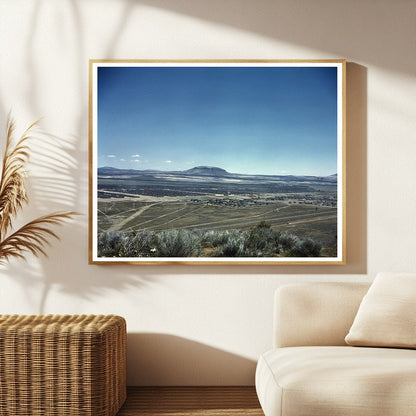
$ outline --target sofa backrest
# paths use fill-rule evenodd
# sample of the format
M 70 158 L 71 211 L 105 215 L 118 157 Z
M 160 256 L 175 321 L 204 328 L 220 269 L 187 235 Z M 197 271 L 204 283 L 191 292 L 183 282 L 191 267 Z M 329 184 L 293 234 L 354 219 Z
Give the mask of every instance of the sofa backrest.
M 274 347 L 309 346 L 341 346 L 346 345 L 344 339 L 350 328 L 362 299 L 371 284 L 365 283 L 304 283 L 284 286 L 276 290 L 274 304 Z

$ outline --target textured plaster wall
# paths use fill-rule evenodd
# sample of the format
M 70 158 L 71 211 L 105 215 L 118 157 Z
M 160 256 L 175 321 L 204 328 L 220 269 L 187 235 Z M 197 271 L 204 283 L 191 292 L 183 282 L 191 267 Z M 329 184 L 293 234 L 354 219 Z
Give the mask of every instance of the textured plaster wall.
M 4 132 L 7 113 L 12 109 L 20 131 L 40 116 L 43 133 L 32 143 L 29 186 L 31 204 L 17 223 L 47 212 L 64 209 L 77 210 L 84 215 L 59 230 L 61 241 L 49 248 L 49 259 L 28 257 L 27 262 L 15 261 L 0 269 L 0 313 L 115 313 L 124 316 L 128 323 L 128 383 L 140 385 L 252 384 L 256 358 L 271 345 L 271 319 L 273 291 L 280 285 L 292 282 L 337 281 L 370 281 L 378 271 L 416 271 L 416 164 L 416 2 L 412 0 L 289 0 L 1 0 L 0 5 L 0 129 Z M 88 62 L 90 58 L 342 58 L 348 59 L 347 150 L 347 246 L 348 264 L 344 266 L 266 266 L 161 266 L 91 266 L 87 265 L 88 213 Z

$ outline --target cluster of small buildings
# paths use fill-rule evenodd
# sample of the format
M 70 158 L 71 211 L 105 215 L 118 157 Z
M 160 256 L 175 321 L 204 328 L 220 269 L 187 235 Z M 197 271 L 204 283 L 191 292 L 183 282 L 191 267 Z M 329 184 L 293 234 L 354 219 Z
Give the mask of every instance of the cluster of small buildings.
M 285 202 L 289 204 L 294 204 L 313 205 L 327 207 L 337 207 L 337 199 L 336 195 L 308 194 L 298 193 L 300 194 L 288 194 L 268 196 L 249 195 L 249 197 L 239 198 L 222 197 L 210 198 L 192 198 L 189 202 L 200 204 L 234 207 L 240 207 L 266 205 L 273 203 L 277 201 Z

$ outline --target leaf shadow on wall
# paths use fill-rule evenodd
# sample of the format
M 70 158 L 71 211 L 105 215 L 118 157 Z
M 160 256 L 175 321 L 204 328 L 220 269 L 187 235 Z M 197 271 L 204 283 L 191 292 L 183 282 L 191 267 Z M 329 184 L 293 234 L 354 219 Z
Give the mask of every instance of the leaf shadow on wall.
M 145 385 L 149 386 L 166 385 L 241 385 L 243 379 L 246 385 L 254 385 L 254 376 L 256 361 L 188 339 L 170 334 L 140 333 L 129 333 L 127 337 L 127 354 L 128 360 L 127 373 L 128 385 Z
M 128 287 L 139 287 L 147 285 L 147 279 L 131 273 L 122 273 L 118 267 L 102 267 L 100 274 L 93 273 L 89 275 L 84 271 L 87 260 L 88 247 L 87 222 L 87 215 L 83 213 L 73 220 L 67 221 L 62 225 L 52 228 L 58 235 L 61 241 L 50 239 L 51 246 L 45 248 L 49 258 L 41 256 L 37 259 L 29 254 L 25 256 L 27 260 L 13 260 L 0 271 L 20 284 L 26 296 L 26 301 L 41 314 L 46 312 L 51 313 L 56 311 L 47 310 L 48 295 L 52 289 L 84 299 L 90 299 L 108 289 L 122 290 Z M 76 158 L 77 150 L 73 138 L 65 139 L 40 131 L 35 134 L 31 144 L 31 162 L 29 167 L 28 189 L 30 200 L 28 207 L 23 209 L 22 214 L 18 219 L 24 222 L 52 211 L 73 210 L 75 197 L 79 194 L 79 188 L 73 172 L 77 169 L 78 162 Z M 81 257 L 73 256 L 80 248 L 85 255 Z M 42 286 L 41 291 L 33 291 L 34 286 Z M 118 311 L 110 309 L 107 313 L 115 313 Z M 79 274 L 76 270 L 83 270 Z M 155 278 L 152 284 L 156 284 Z M 32 169 L 35 173 L 31 174 Z
M 81 99 L 77 105 L 78 110 L 72 119 L 75 133 L 64 137 L 48 133 L 41 130 L 37 132 L 35 140 L 31 141 L 31 162 L 29 169 L 28 187 L 30 199 L 30 203 L 19 216 L 19 220 L 28 221 L 36 217 L 54 211 L 67 210 L 84 211 L 74 220 L 54 229 L 62 241 L 51 240 L 51 246 L 46 249 L 49 258 L 35 258 L 28 255 L 27 262 L 14 260 L 0 270 L 0 274 L 19 283 L 25 297 L 22 302 L 30 313 L 36 310 L 40 313 L 53 313 L 57 311 L 48 307 L 48 298 L 52 291 L 73 295 L 77 302 L 91 298 L 109 289 L 122 290 L 127 287 L 144 287 L 147 283 L 146 277 L 139 277 L 134 270 L 121 267 L 101 267 L 99 273 L 88 273 L 87 264 L 88 246 L 88 216 L 84 209 L 87 205 L 88 151 L 88 102 L 86 94 L 88 90 L 88 68 L 85 56 L 85 34 L 79 2 L 70 0 L 52 8 L 50 3 L 39 1 L 32 2 L 28 35 L 25 44 L 25 73 L 27 77 L 27 88 L 24 92 L 24 100 L 33 120 L 45 115 L 42 125 L 50 122 L 50 114 L 44 114 L 46 104 L 42 96 L 52 88 L 49 84 L 45 85 L 44 74 L 50 72 L 50 58 L 40 59 L 38 49 L 43 31 L 42 24 L 46 14 L 52 10 L 58 17 L 64 17 L 66 27 L 74 28 L 75 55 L 68 61 L 64 58 L 61 63 L 56 57 L 55 75 L 69 64 L 72 76 L 68 83 Z M 118 37 L 116 33 L 122 33 L 123 21 L 120 21 L 113 39 L 115 43 L 108 46 L 109 54 L 116 45 Z M 65 51 L 65 37 L 50 37 Z M 5 124 L 7 111 L 4 103 L 0 102 L 0 115 Z M 109 306 L 108 314 L 118 312 Z M 21 313 L 20 305 L 16 304 L 16 313 Z M 59 309 L 58 313 L 66 313 L 66 310 Z M 152 278 L 152 284 L 156 284 L 156 278 Z M 85 312 L 80 305 L 79 313 Z M 63 87 L 63 91 L 68 92 L 68 88 Z M 46 42 L 41 48 L 47 48 Z M 59 20 L 53 24 L 59 25 Z

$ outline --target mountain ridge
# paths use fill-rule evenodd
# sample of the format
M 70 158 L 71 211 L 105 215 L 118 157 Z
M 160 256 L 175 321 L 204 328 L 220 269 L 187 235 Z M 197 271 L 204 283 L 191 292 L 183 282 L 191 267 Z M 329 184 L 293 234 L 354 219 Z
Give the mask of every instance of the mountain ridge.
M 178 171 L 165 171 L 154 169 L 139 170 L 135 169 L 117 168 L 109 166 L 99 167 L 97 170 L 99 175 L 112 174 L 136 174 L 140 173 L 145 174 L 178 174 L 182 175 L 216 177 L 245 176 L 277 177 L 296 178 L 324 178 L 333 180 L 337 180 L 337 174 L 323 176 L 307 175 L 284 175 L 278 174 L 274 175 L 256 174 L 247 174 L 231 173 L 224 169 L 219 167 L 201 165 L 186 170 Z

